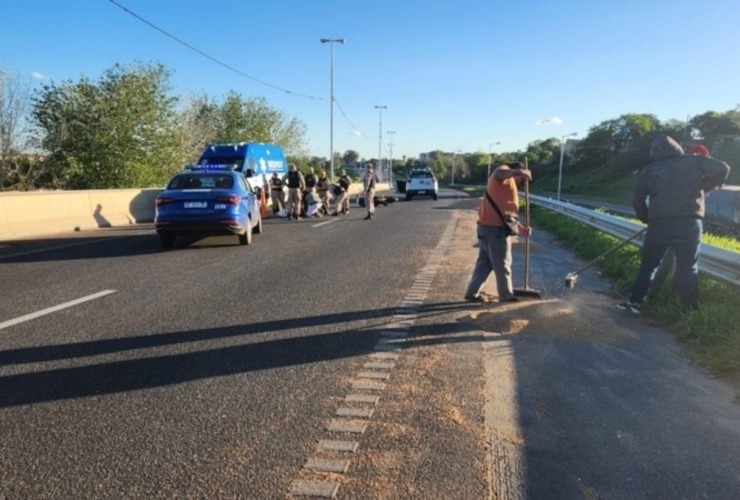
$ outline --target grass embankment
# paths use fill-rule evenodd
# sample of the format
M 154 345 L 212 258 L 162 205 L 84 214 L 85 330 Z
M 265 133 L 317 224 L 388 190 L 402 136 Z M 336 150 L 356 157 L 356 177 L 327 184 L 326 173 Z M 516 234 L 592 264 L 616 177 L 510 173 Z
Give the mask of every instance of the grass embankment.
M 713 372 L 733 376 L 740 376 L 740 295 L 737 288 L 700 275 L 700 308 L 696 311 L 686 311 L 680 306 L 677 294 L 670 288 L 670 279 L 665 286 L 650 296 L 643 307 L 643 317 L 668 325 L 689 348 L 696 360 Z M 617 244 L 620 240 L 588 226 L 540 207 L 532 206 L 531 213 L 533 223 L 551 233 L 559 240 L 571 247 L 582 258 L 589 261 Z M 626 245 L 607 255 L 596 264 L 603 274 L 614 282 L 616 289 L 626 297 L 639 264 L 639 250 L 636 246 Z M 713 245 L 723 241 L 714 239 Z

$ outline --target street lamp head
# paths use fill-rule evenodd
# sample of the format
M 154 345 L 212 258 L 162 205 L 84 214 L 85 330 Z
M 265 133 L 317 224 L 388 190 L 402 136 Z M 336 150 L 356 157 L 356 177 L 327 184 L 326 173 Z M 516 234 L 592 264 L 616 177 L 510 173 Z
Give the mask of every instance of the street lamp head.
M 320 39 L 321 43 L 335 43 L 333 42 L 340 43 L 344 44 L 344 39 L 342 38 L 336 39 L 322 38 Z

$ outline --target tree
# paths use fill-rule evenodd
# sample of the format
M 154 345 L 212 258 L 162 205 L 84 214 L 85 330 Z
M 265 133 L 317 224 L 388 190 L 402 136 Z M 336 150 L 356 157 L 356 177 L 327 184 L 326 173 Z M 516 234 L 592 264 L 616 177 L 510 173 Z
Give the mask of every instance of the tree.
M 464 156 L 468 169 L 466 173 L 465 181 L 468 183 L 476 183 L 485 182 L 489 158 L 489 154 L 485 152 L 476 152 L 472 153 L 466 154 Z
M 661 124 L 661 132 L 665 133 L 676 140 L 680 143 L 686 143 L 690 138 L 691 128 L 688 122 L 676 119 L 669 119 Z
M 178 125 L 176 132 L 180 149 L 187 162 L 195 161 L 202 151 L 207 142 L 216 142 L 219 118 L 219 105 L 212 103 L 205 95 L 198 95 L 190 98 L 178 115 L 177 121 Z
M 360 156 L 358 152 L 353 150 L 346 150 L 342 157 L 343 164 L 348 165 L 353 165 L 359 160 Z
M 708 111 L 702 114 L 694 116 L 689 122 L 690 126 L 694 129 L 696 138 L 704 139 L 708 143 L 712 144 L 723 136 L 727 136 L 740 135 L 740 112 L 736 109 L 724 113 L 720 113 L 713 111 Z
M 26 163 L 20 154 L 25 152 L 29 140 L 27 118 L 30 101 L 29 86 L 21 82 L 19 78 L 4 70 L 0 70 L 0 190 L 11 186 L 17 182 L 19 172 L 24 170 L 22 165 Z
M 555 137 L 547 139 L 534 141 L 528 144 L 525 154 L 527 155 L 528 162 L 531 167 L 548 165 L 559 159 L 560 145 L 560 139 Z
M 289 119 L 279 110 L 268 105 L 267 101 L 262 98 L 245 99 L 232 90 L 227 95 L 224 101 L 217 109 L 217 129 L 215 137 L 207 142 L 258 142 L 279 144 L 288 154 L 299 154 L 305 142 L 305 125 L 296 118 Z
M 160 65 L 137 65 L 126 66 L 115 64 L 96 83 L 84 77 L 77 83 L 67 81 L 58 86 L 54 84 L 44 85 L 35 98 L 33 117 L 39 129 L 43 134 L 41 142 L 43 148 L 51 153 L 47 160 L 56 178 L 64 187 L 73 189 L 145 187 L 163 184 L 173 171 L 181 167 L 184 159 L 177 140 L 174 107 L 176 99 L 168 95 L 169 72 Z
M 440 182 L 451 182 L 451 177 L 452 155 L 439 150 L 436 150 L 429 153 L 429 159 L 426 166 L 433 172 L 436 178 L 440 180 Z

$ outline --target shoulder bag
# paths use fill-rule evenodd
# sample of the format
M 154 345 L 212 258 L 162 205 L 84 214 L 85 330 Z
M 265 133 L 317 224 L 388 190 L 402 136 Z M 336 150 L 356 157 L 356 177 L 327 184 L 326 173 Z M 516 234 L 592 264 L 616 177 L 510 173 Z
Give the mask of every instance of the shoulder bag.
M 487 199 L 501 219 L 504 225 L 506 236 L 510 236 L 517 235 L 519 231 L 518 230 L 519 223 L 516 215 L 512 215 L 504 216 L 493 199 L 490 195 L 486 188 L 485 194 Z

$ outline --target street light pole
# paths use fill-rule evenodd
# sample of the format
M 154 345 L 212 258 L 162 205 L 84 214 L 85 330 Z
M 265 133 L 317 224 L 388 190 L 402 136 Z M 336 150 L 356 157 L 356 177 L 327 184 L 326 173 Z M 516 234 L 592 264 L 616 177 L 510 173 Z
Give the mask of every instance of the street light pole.
M 387 109 L 387 106 L 383 105 L 376 105 L 373 107 L 379 110 L 379 130 L 378 153 L 378 170 L 380 171 L 382 168 L 382 113 L 383 109 Z
M 501 142 L 498 142 L 494 143 L 489 143 L 489 149 L 488 164 L 487 179 L 490 178 L 491 172 L 491 151 L 492 145 L 499 145 L 500 143 Z
M 334 128 L 333 124 L 334 94 L 334 47 L 335 43 L 345 43 L 343 38 L 334 39 L 320 38 L 321 43 L 331 43 L 331 59 L 330 82 L 330 182 L 334 183 L 334 157 L 333 134 Z
M 564 150 L 564 146 L 567 141 L 568 137 L 576 136 L 577 134 L 575 131 L 574 133 L 568 134 L 561 137 L 560 159 L 559 166 L 558 184 L 557 191 L 557 201 L 560 201 L 561 197 L 562 174 L 563 162 Z
M 458 149 L 457 151 L 453 153 L 452 165 L 451 180 L 451 186 L 455 184 L 454 174 L 455 176 L 455 165 L 456 155 L 462 151 Z
M 390 150 L 390 160 L 389 167 L 387 171 L 387 182 L 391 182 L 392 175 L 393 157 L 393 137 L 396 132 L 397 131 L 392 131 L 390 130 L 386 132 L 389 134 L 390 138 L 389 146 Z

